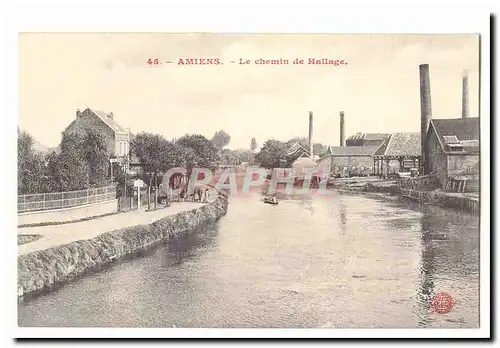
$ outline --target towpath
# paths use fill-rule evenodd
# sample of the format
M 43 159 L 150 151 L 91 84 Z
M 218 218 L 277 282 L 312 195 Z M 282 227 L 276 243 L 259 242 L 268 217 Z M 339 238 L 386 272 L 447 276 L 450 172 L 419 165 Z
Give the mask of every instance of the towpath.
M 23 244 L 18 246 L 18 255 L 30 253 L 35 251 L 42 250 L 80 240 L 92 239 L 103 233 L 127 227 L 152 223 L 164 217 L 191 210 L 201 207 L 204 203 L 188 202 L 181 203 L 173 202 L 170 207 L 148 212 L 144 210 L 127 212 L 103 217 L 85 221 L 58 225 L 31 227 L 18 228 L 18 235 L 40 235 L 43 237 L 35 241 Z

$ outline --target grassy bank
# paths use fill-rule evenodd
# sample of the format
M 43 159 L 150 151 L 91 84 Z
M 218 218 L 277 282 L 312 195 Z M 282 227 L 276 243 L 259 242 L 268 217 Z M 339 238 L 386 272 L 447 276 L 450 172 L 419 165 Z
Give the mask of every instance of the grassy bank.
M 81 240 L 64 245 L 19 256 L 18 261 L 18 296 L 37 293 L 49 290 L 83 275 L 99 269 L 125 257 L 138 253 L 148 248 L 215 222 L 227 212 L 227 198 L 221 194 L 216 200 L 197 209 L 180 213 L 166 217 L 151 224 L 135 226 L 105 233 L 89 240 Z

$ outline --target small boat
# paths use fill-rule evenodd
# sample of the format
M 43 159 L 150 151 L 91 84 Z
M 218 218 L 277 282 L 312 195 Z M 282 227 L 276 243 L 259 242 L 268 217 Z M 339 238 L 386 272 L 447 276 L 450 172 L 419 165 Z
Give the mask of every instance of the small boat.
M 279 203 L 277 199 L 273 200 L 274 199 L 270 197 L 266 197 L 264 200 L 264 203 L 275 205 L 278 205 Z

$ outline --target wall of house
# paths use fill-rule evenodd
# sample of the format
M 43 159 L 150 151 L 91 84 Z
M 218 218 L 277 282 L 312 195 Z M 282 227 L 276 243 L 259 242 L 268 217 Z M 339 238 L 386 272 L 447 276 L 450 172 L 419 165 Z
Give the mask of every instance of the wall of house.
M 332 172 L 332 160 L 330 156 L 326 156 L 328 157 L 324 157 L 321 161 L 318 161 L 317 165 L 319 170 L 320 170 L 323 172 Z
M 447 157 L 448 175 L 455 175 L 467 169 L 468 167 L 471 168 L 479 161 L 479 154 L 471 155 L 459 154 L 449 155 Z
M 448 167 L 447 158 L 446 154 L 443 152 L 438 139 L 436 135 L 433 130 L 431 130 L 427 139 L 428 149 L 428 154 L 429 168 L 431 173 L 437 172 L 441 183 L 442 187 L 446 186 L 448 176 L 448 172 L 447 167 Z
M 318 167 L 324 171 L 336 172 L 346 167 L 349 169 L 353 167 L 359 168 L 364 166 L 366 168 L 371 168 L 373 171 L 373 160 L 372 156 L 329 156 L 318 163 Z
M 65 131 L 70 134 L 78 134 L 82 135 L 86 134 L 88 129 L 93 129 L 101 134 L 106 135 L 108 152 L 110 155 L 115 153 L 115 134 L 113 130 L 95 115 L 87 109 L 80 113 L 80 116 L 76 117 L 75 121 L 68 126 Z
M 129 140 L 128 133 L 116 133 L 115 138 L 116 138 L 115 145 L 115 154 L 118 156 L 124 156 L 128 154 L 129 150 Z

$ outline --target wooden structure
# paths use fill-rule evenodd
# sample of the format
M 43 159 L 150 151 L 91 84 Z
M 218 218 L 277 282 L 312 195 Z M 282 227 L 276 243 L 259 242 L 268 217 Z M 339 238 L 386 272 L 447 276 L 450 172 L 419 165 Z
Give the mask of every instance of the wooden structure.
M 401 172 L 408 172 L 413 168 L 418 168 L 421 159 L 420 146 L 420 133 L 393 133 L 378 147 L 373 156 L 373 174 L 382 177 L 387 177 L 390 173 Z M 393 166 L 394 162 L 397 162 L 398 166 Z
M 429 129 L 426 139 L 428 164 L 426 165 L 430 172 L 437 172 L 440 178 L 443 187 L 451 189 L 464 185 L 463 179 L 456 179 L 460 177 L 474 174 L 479 175 L 480 142 L 479 141 L 479 118 L 460 118 L 456 119 L 431 119 Z M 467 186 L 471 180 L 467 180 Z M 452 183 L 448 184 L 451 179 Z
M 340 174 L 350 175 L 355 174 L 368 175 L 373 172 L 372 163 L 373 165 L 373 155 L 377 149 L 377 146 L 330 146 L 326 154 L 321 157 L 318 161 L 318 169 L 320 169 L 324 172 L 329 172 L 336 175 Z
M 429 175 L 416 177 L 407 177 L 397 178 L 396 183 L 397 187 L 403 189 L 407 189 L 423 191 L 430 191 L 436 189 L 440 187 L 440 183 L 438 175 L 435 173 Z

